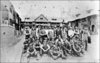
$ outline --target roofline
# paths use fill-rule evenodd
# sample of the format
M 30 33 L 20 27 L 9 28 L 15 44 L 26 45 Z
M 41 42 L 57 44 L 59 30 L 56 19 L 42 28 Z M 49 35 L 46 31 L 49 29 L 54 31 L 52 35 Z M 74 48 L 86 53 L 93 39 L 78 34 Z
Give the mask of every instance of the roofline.
M 35 21 L 41 16 L 43 16 L 48 22 L 48 19 L 42 14 L 41 14 L 35 19 L 33 20 Z

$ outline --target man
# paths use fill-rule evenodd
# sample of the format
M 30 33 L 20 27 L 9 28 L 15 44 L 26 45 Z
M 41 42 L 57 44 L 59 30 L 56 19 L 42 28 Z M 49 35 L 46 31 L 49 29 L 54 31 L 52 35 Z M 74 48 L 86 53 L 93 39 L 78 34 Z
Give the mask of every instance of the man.
M 83 32 L 87 35 L 88 43 L 91 43 L 91 38 L 90 33 L 87 27 L 84 27 Z
M 64 27 L 62 31 L 62 39 L 65 41 L 67 37 L 66 27 Z
M 39 33 L 40 29 L 37 25 L 36 32 L 36 36 L 38 40 L 39 38 Z
M 34 26 L 32 29 L 32 34 L 31 32 L 32 38 L 36 39 L 36 30 Z
M 24 38 L 26 39 L 30 38 L 31 30 L 30 28 L 25 28 L 25 32 L 24 32 L 26 37 Z
M 42 39 L 43 42 L 44 40 L 44 39 L 48 37 L 47 34 L 47 30 L 43 29 L 41 29 L 39 35 L 39 39 L 43 38 Z
M 29 40 L 27 38 L 23 44 L 24 45 L 23 50 L 23 54 L 28 52 L 27 51 L 27 50 L 29 46 Z
M 43 52 L 44 53 L 48 54 L 50 52 L 48 52 L 50 48 L 50 47 L 47 43 L 48 40 L 47 39 L 46 37 L 43 43 L 43 45 L 41 45 L 41 48 Z
M 62 35 L 61 28 L 60 27 L 57 27 L 56 32 L 56 38 L 57 40 L 60 36 L 62 39 Z
M 70 39 L 74 36 L 75 32 L 73 28 L 70 28 L 68 31 L 68 35 L 70 38 Z
M 75 34 L 80 34 L 80 31 L 76 25 L 75 30 Z
M 50 49 L 50 53 L 53 59 L 55 60 L 61 56 L 62 52 L 60 48 L 61 47 L 56 46 L 58 45 L 52 45 L 54 46 Z
M 39 60 L 41 51 L 41 47 L 40 49 L 41 43 L 40 45 L 39 41 L 38 39 L 34 45 L 34 49 L 35 47 L 36 53 L 35 51 L 37 58 L 37 60 Z
M 51 28 L 49 31 L 48 29 L 48 37 L 51 42 L 54 37 L 54 32 Z
M 33 44 L 29 46 L 28 53 L 29 54 L 27 58 L 34 57 L 36 56 L 36 51 L 33 45 Z

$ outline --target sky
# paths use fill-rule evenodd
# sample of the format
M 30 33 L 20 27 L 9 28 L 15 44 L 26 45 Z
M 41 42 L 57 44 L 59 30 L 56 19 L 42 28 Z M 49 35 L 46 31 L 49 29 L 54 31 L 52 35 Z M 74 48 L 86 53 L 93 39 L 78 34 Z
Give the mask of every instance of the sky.
M 77 18 L 76 15 L 82 16 L 80 15 L 85 15 L 90 12 L 99 10 L 99 6 L 98 8 L 99 4 L 99 2 L 97 1 L 26 1 L 22 0 L 24 1 L 11 1 L 15 8 L 15 9 L 18 13 L 22 19 L 23 21 L 25 17 L 30 17 L 31 19 L 35 19 L 37 17 L 41 14 L 42 14 L 48 18 L 60 18 L 68 20 Z

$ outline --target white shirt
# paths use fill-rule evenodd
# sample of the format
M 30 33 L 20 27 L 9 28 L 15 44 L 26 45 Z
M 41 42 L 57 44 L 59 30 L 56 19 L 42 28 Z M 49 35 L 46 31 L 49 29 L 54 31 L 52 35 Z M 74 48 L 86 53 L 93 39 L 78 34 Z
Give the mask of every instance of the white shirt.
M 68 35 L 72 37 L 73 36 L 74 36 L 75 31 L 74 31 L 70 29 L 69 31 L 68 29 Z
M 48 49 L 47 50 L 43 49 L 43 46 L 45 45 L 41 45 L 40 47 L 44 52 L 50 49 L 50 46 L 47 44 Z
M 38 30 L 40 29 L 36 28 L 36 36 L 39 37 L 39 35 Z

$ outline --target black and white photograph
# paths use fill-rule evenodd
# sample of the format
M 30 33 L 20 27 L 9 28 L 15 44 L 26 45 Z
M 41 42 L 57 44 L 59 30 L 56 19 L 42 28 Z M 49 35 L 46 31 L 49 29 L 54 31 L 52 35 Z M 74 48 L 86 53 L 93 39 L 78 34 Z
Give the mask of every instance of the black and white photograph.
M 0 0 L 0 63 L 99 63 L 100 61 L 99 53 L 100 43 L 100 20 L 99 22 L 100 17 L 99 0 Z

